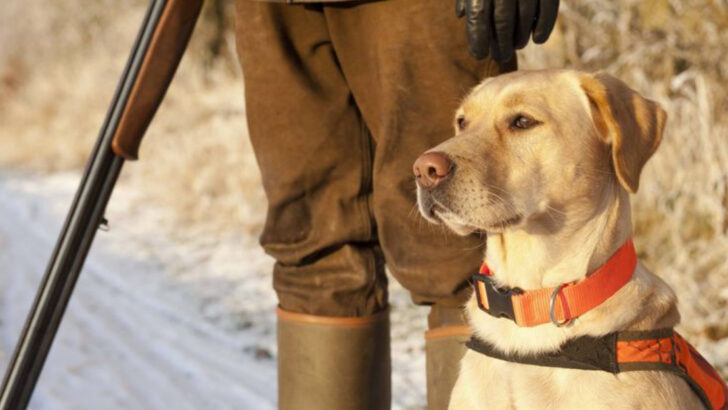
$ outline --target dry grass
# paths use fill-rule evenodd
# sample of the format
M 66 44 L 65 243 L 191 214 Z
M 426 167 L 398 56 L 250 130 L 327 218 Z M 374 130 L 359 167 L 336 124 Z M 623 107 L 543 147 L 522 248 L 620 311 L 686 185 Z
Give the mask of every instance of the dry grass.
M 722 0 L 617 0 L 612 2 L 573 0 L 563 2 L 558 29 L 545 47 L 529 46 L 522 56 L 522 68 L 565 67 L 612 72 L 648 96 L 661 102 L 670 115 L 663 145 L 645 171 L 634 205 L 637 244 L 647 265 L 667 279 L 679 294 L 684 321 L 681 329 L 692 338 L 706 342 L 728 338 L 728 126 L 728 98 L 728 6 Z M 0 163 L 9 168 L 49 171 L 79 167 L 85 160 L 137 28 L 145 2 L 138 0 L 120 6 L 112 1 L 56 0 L 42 3 L 36 0 L 6 0 L 0 12 L 0 147 Z M 152 201 L 172 211 L 177 222 L 196 221 L 217 230 L 248 228 L 253 233 L 260 228 L 264 202 L 259 186 L 258 173 L 247 141 L 242 100 L 242 86 L 235 64 L 228 14 L 221 19 L 216 11 L 229 11 L 229 2 L 219 2 L 220 8 L 209 6 L 181 70 L 143 145 L 140 163 L 128 165 L 123 178 L 143 190 L 142 201 Z
M 85 163 L 114 90 L 145 9 L 147 2 L 137 0 L 122 7 L 110 0 L 89 3 L 81 0 L 59 0 L 51 2 L 9 0 L 0 13 L 0 106 L 0 164 L 6 168 L 45 172 L 80 168 Z M 231 30 L 231 1 L 208 2 L 191 44 L 168 95 L 142 145 L 139 162 L 126 164 L 121 179 L 142 189 L 139 206 L 152 202 L 171 211 L 175 223 L 198 221 L 211 230 L 242 229 L 259 232 L 265 200 L 260 187 L 258 171 L 248 142 L 243 99 L 243 87 L 234 55 L 234 41 Z

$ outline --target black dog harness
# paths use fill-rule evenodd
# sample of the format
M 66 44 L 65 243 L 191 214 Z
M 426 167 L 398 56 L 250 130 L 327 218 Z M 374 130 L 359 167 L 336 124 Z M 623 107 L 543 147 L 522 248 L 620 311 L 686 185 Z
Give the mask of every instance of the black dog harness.
M 500 360 L 530 365 L 585 370 L 605 371 L 615 374 L 631 371 L 655 370 L 671 372 L 683 378 L 698 395 L 708 409 L 719 410 L 728 410 L 728 387 L 714 368 L 688 343 L 672 329 L 659 329 L 661 330 L 617 332 L 600 337 L 583 336 L 565 343 L 558 351 L 533 355 L 505 354 L 488 343 L 474 337 L 467 343 L 467 347 L 484 355 Z

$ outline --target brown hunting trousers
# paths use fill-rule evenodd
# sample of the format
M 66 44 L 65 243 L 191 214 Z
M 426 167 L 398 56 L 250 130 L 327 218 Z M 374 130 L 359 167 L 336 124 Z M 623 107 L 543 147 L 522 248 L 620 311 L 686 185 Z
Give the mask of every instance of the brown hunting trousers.
M 483 238 L 459 238 L 425 222 L 418 213 L 412 165 L 418 155 L 452 135 L 454 110 L 465 93 L 482 79 L 515 68 L 515 61 L 503 68 L 489 60 L 476 61 L 468 55 L 464 22 L 455 17 L 453 0 L 391 0 L 387 1 L 298 5 L 237 1 L 237 45 L 244 75 L 248 126 L 268 200 L 268 214 L 261 240 L 264 250 L 275 258 L 274 285 L 282 310 L 326 316 L 362 316 L 377 312 L 387 307 L 387 281 L 383 266 L 411 293 L 415 303 L 457 307 L 470 295 L 467 282 L 481 261 Z

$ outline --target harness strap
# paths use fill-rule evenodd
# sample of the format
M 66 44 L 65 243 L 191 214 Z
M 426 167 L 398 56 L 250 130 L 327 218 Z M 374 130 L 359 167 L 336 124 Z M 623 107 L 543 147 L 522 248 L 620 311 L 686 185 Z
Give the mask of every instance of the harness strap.
M 584 370 L 606 371 L 615 374 L 632 371 L 658 370 L 671 372 L 683 378 L 698 395 L 708 409 L 719 410 L 728 410 L 728 386 L 713 367 L 699 354 L 697 350 L 672 329 L 657 329 L 659 330 L 618 332 L 599 337 L 584 336 L 566 342 L 559 351 L 534 355 L 506 354 L 486 342 L 474 337 L 467 343 L 467 348 L 496 359 L 523 364 Z
M 580 281 L 563 284 L 557 287 L 525 291 L 518 289 L 504 289 L 498 288 L 486 263 L 481 266 L 480 272 L 473 277 L 476 296 L 480 309 L 496 317 L 506 317 L 516 322 L 519 326 L 528 327 L 543 324 L 552 321 L 558 324 L 567 322 L 597 307 L 624 286 L 632 276 L 637 264 L 637 258 L 632 240 L 628 239 L 604 265 Z

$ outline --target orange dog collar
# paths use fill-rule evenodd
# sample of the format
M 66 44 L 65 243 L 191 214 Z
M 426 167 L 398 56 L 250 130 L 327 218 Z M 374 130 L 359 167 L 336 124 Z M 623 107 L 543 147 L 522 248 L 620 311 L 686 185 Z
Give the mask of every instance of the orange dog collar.
M 486 263 L 482 264 L 479 274 L 474 275 L 473 284 L 480 309 L 496 317 L 507 317 L 523 328 L 552 322 L 558 326 L 565 324 L 600 305 L 625 285 L 630 279 L 636 267 L 637 259 L 633 243 L 630 237 L 610 258 L 607 262 L 590 275 L 580 281 L 563 284 L 557 287 L 526 291 L 517 288 L 513 289 L 498 288 L 492 278 L 492 274 Z

